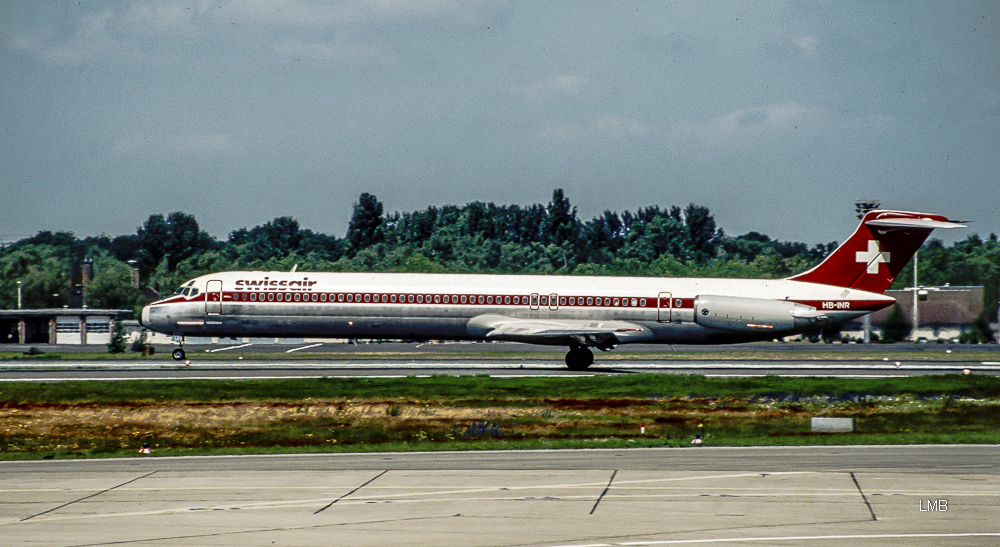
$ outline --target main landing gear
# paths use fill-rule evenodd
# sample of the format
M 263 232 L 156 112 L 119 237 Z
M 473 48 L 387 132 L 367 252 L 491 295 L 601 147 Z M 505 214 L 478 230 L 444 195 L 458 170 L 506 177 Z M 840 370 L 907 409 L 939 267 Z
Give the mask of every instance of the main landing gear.
M 566 364 L 570 370 L 578 371 L 587 369 L 593 362 L 594 358 L 593 352 L 588 348 L 580 346 L 571 347 L 565 358 Z

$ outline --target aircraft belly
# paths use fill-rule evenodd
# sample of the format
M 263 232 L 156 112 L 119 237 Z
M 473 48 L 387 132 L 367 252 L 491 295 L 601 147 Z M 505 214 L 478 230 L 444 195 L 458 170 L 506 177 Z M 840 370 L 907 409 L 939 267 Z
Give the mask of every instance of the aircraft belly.
M 465 336 L 465 320 L 461 318 L 415 317 L 395 317 L 382 315 L 356 316 L 326 316 L 290 315 L 234 315 L 222 316 L 213 321 L 209 319 L 196 333 L 214 336 L 285 336 L 361 338 L 453 338 Z

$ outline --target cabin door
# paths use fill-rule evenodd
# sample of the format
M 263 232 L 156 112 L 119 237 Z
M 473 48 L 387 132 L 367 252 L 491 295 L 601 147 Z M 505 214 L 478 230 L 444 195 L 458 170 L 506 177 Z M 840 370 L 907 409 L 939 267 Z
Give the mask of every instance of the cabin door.
M 672 308 L 672 302 L 671 293 L 667 292 L 661 292 L 658 296 L 658 302 L 657 306 L 658 310 L 658 321 L 665 322 L 669 322 L 673 319 L 671 318 Z
M 222 280 L 209 280 L 206 285 L 206 313 L 210 315 L 216 315 L 221 314 L 222 304 Z

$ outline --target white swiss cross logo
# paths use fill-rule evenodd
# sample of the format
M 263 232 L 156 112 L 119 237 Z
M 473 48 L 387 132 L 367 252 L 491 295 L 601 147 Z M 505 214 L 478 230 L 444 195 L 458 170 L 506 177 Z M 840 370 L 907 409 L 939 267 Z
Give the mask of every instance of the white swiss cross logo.
M 879 269 L 878 267 L 879 263 L 890 263 L 890 252 L 880 252 L 879 244 L 877 240 L 868 240 L 868 251 L 860 251 L 856 252 L 856 262 L 867 264 L 867 274 L 877 274 Z

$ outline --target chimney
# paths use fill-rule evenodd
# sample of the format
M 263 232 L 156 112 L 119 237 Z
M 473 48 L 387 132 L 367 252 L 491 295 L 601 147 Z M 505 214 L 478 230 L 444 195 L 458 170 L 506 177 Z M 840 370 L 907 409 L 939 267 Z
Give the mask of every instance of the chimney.
M 85 288 L 93 279 L 94 275 L 93 262 L 93 258 L 87 257 L 84 261 L 83 265 L 82 276 L 82 284 Z
M 126 263 L 132 268 L 133 278 L 133 287 L 140 288 L 141 284 L 140 272 L 137 266 L 138 262 L 135 260 L 130 260 Z

